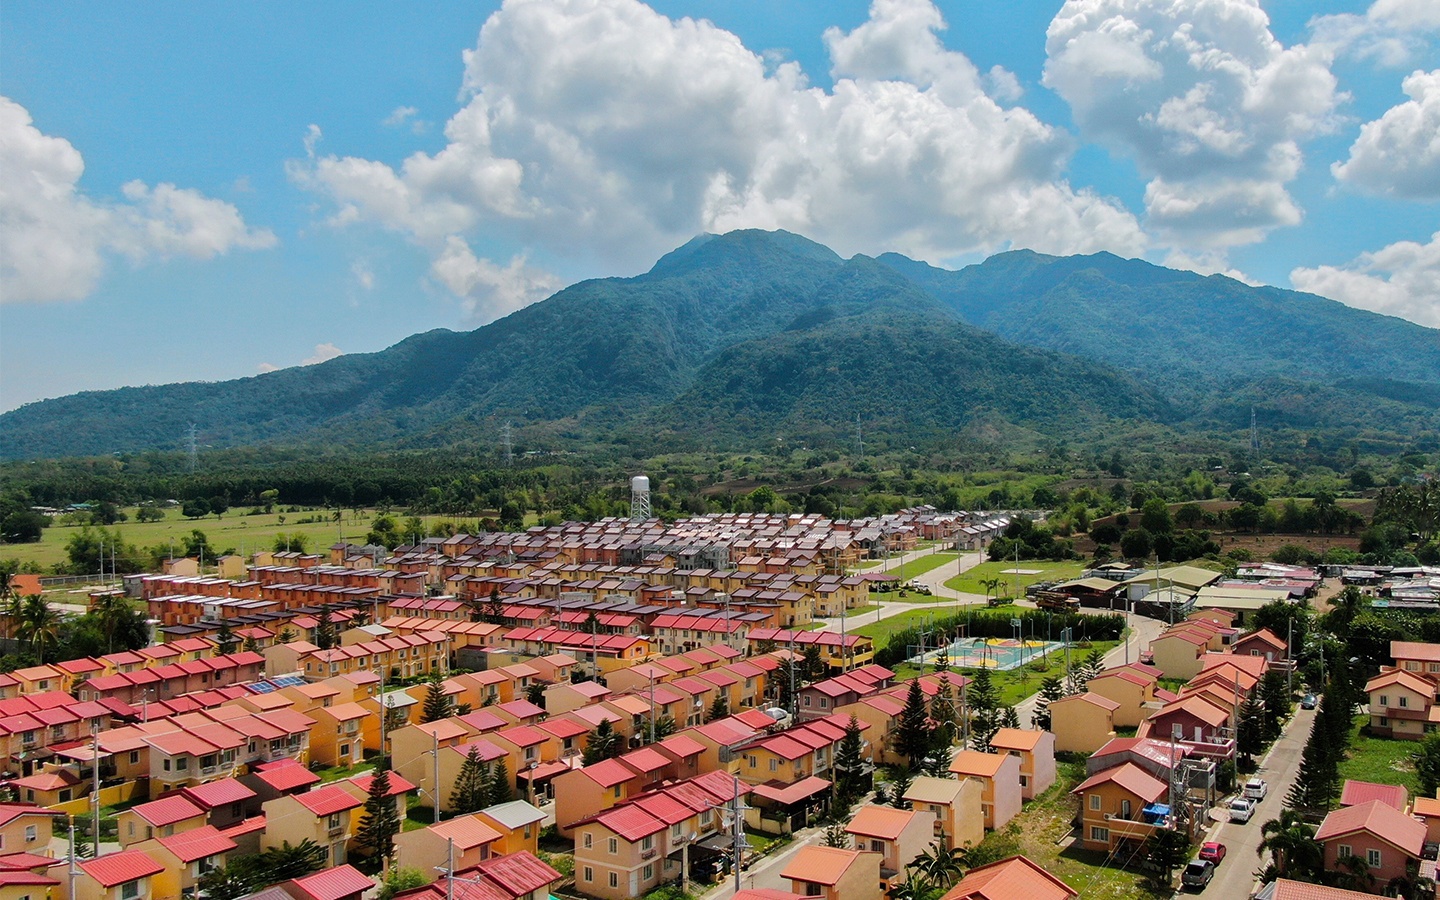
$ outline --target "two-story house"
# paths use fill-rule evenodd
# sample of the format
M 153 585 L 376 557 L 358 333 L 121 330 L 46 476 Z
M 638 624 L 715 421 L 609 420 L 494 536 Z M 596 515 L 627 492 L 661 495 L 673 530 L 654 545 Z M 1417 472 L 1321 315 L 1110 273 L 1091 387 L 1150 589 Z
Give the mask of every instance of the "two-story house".
M 1153 806 L 1161 803 L 1168 795 L 1169 785 L 1132 763 L 1127 763 L 1092 775 L 1070 792 L 1080 800 L 1081 846 L 1085 849 L 1113 854 L 1130 852 L 1149 838 L 1157 828 L 1169 827 L 1168 812 Z
M 983 787 L 978 780 L 969 778 L 943 778 L 922 775 L 914 778 L 902 798 L 917 810 L 925 810 L 933 814 L 935 836 L 941 838 L 948 849 L 962 849 L 978 844 L 984 837 Z

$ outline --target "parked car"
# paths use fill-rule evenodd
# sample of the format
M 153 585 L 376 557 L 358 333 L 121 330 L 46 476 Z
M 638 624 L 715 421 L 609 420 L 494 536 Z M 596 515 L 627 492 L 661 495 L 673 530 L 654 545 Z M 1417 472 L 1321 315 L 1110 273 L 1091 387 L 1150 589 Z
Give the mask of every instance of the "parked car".
M 1252 817 L 1256 808 L 1256 801 L 1247 797 L 1238 797 L 1231 801 L 1229 808 L 1229 817 L 1231 822 L 1241 824 L 1248 822 Z
M 1215 864 L 1207 860 L 1197 860 L 1190 861 L 1182 873 L 1181 880 L 1182 886 L 1202 890 L 1209 884 L 1215 874 Z
M 1258 801 L 1264 799 L 1268 792 L 1268 786 L 1266 782 L 1259 778 L 1251 778 L 1245 784 L 1243 790 L 1243 795 L 1248 798 Z
M 1301 704 L 1301 708 L 1307 710 L 1312 710 L 1316 708 L 1318 704 L 1318 697 L 1313 693 L 1307 693 L 1302 699 Z
M 1209 861 L 1217 866 L 1224 859 L 1227 852 L 1227 848 L 1225 844 L 1218 842 L 1207 842 L 1203 844 L 1198 856 L 1199 859 Z

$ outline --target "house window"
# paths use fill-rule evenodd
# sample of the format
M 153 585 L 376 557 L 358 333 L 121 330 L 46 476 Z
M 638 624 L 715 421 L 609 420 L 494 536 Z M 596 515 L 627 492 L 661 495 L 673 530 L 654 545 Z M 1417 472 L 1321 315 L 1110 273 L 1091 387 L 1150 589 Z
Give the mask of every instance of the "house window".
M 647 881 L 651 880 L 653 877 L 653 865 L 646 865 L 643 874 L 643 879 Z
M 818 897 L 823 895 L 823 886 L 814 882 L 804 882 L 804 896 L 809 897 Z
M 758 766 L 758 760 L 756 756 L 752 755 L 747 755 L 746 759 L 747 759 L 749 768 L 753 769 Z
M 1089 808 L 1093 811 L 1099 811 L 1102 807 L 1102 797 L 1099 793 L 1094 793 L 1089 796 Z
M 1408 697 L 1402 695 L 1398 698 L 1399 708 L 1408 708 Z
M 778 771 L 778 760 L 773 758 L 769 760 L 769 767 L 771 772 L 775 772 Z
M 184 771 L 188 770 L 188 757 L 181 757 L 175 760 L 177 771 Z
M 653 836 L 647 835 L 642 838 L 641 845 L 641 850 L 649 850 L 653 848 Z
M 24 831 L 26 843 L 37 841 L 37 827 L 34 825 L 26 825 Z
M 1108 843 L 1109 839 L 1109 833 L 1108 828 L 1097 826 L 1091 826 L 1090 833 L 1090 838 L 1092 842 Z
M 589 833 L 584 833 L 582 843 L 584 849 L 590 849 L 593 845 L 593 836 Z
M 1380 699 L 1380 706 L 1389 706 L 1388 695 L 1384 695 L 1382 694 L 1379 699 Z
M 873 852 L 883 853 L 885 848 L 884 843 L 878 840 L 870 840 L 870 850 Z
M 583 872 L 583 879 L 588 882 L 593 881 L 593 872 L 592 868 L 588 867 L 584 867 Z
M 1368 849 L 1366 852 L 1366 859 L 1367 863 L 1370 868 L 1379 868 L 1382 864 L 1381 850 L 1376 849 Z
M 618 874 L 614 872 L 609 872 L 609 886 L 613 888 L 618 888 Z
M 811 706 L 811 698 L 809 695 L 805 695 L 802 699 L 803 705 L 807 707 Z
M 1379 722 L 1381 726 L 1389 726 L 1388 717 L 1381 716 Z
M 136 900 L 140 895 L 140 882 L 136 880 L 122 884 L 120 892 L 120 897 L 124 900 Z
M 616 785 L 613 789 L 613 797 L 617 798 L 621 797 L 622 791 L 622 785 Z
M 1340 844 L 1337 847 L 1337 862 L 1348 857 L 1353 855 L 1352 849 L 1350 845 Z
M 608 852 L 610 855 L 614 855 L 618 854 L 618 842 L 616 838 L 610 838 L 608 841 Z
M 140 754 L 138 750 L 136 751 L 131 751 L 129 755 L 129 762 L 131 765 L 135 765 L 139 763 Z
M 819 704 L 821 708 L 828 708 L 829 704 L 829 698 L 823 696 L 819 698 L 820 702 Z
M 1022 788 L 1029 788 L 1029 776 L 1021 774 L 1020 779 L 1020 784 Z

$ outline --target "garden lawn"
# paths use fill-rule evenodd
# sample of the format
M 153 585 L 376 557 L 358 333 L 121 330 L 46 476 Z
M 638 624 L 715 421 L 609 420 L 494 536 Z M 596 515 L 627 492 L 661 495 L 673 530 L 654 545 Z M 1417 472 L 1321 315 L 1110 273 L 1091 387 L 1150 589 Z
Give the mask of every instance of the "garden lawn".
M 1048 657 L 1048 670 L 1037 671 L 1026 666 L 1002 672 L 992 672 L 992 682 L 997 690 L 1000 704 L 1004 706 L 1013 706 L 1038 691 L 1044 678 L 1050 675 L 1064 675 L 1064 655 L 1051 653 Z M 1086 649 L 1071 648 L 1071 665 L 1076 665 L 1093 650 L 1098 649 L 1103 654 L 1119 645 L 1119 641 L 1096 641 Z M 897 682 L 912 678 L 921 673 L 918 666 L 907 662 L 893 667 Z M 973 676 L 976 670 L 952 668 L 948 671 Z M 926 666 L 925 674 L 933 674 L 935 670 L 933 666 Z M 1022 721 L 1022 727 L 1029 728 L 1031 723 Z
M 1000 597 L 1015 597 L 1017 585 L 1022 594 L 1026 586 L 1042 581 L 1066 580 L 1078 578 L 1083 568 L 1083 563 L 1077 560 L 1058 562 L 1038 560 L 1022 560 L 1017 564 L 1013 560 L 985 562 L 945 582 L 946 587 L 959 592 L 986 596 L 988 588 L 982 583 L 988 579 L 1000 579 Z M 1031 575 L 1001 574 L 1006 570 L 1017 568 L 1027 570 L 1039 570 L 1039 574 Z
M 956 562 L 957 554 L 953 552 L 939 551 L 910 561 L 898 566 L 894 566 L 884 569 L 875 568 L 871 571 L 882 571 L 899 579 L 902 583 L 947 564 Z
M 1360 728 L 1368 722 L 1368 716 L 1356 716 L 1351 748 L 1339 768 L 1340 779 L 1362 780 L 1375 783 L 1403 785 L 1412 797 L 1417 793 L 1418 783 L 1412 756 L 1420 747 L 1420 742 L 1366 736 Z

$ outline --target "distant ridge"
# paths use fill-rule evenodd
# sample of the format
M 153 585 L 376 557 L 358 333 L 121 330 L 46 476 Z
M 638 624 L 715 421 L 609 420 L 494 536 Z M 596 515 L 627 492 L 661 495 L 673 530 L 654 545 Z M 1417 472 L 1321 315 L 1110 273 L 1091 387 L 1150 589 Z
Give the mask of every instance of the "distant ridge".
M 0 457 L 25 458 L 172 449 L 192 421 L 209 447 L 264 444 L 372 449 L 445 446 L 492 438 L 500 422 L 512 419 L 530 437 L 560 444 L 619 440 L 719 447 L 835 439 L 857 414 L 890 443 L 936 443 L 960 434 L 1063 436 L 1154 420 L 1179 428 L 1243 428 L 1251 403 L 1264 406 L 1271 421 L 1303 427 L 1371 428 L 1407 434 L 1440 427 L 1440 332 L 1299 293 L 1174 270 L 1105 253 L 1063 258 L 1016 250 L 954 272 L 892 254 L 844 260 L 827 247 L 791 233 L 751 231 L 699 236 L 666 255 L 639 277 L 587 280 L 472 332 L 437 330 L 411 336 L 385 350 L 226 382 L 178 384 L 83 393 L 30 404 L 0 416 Z

